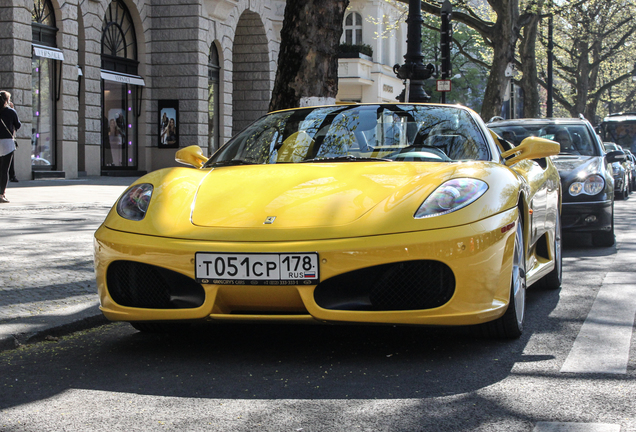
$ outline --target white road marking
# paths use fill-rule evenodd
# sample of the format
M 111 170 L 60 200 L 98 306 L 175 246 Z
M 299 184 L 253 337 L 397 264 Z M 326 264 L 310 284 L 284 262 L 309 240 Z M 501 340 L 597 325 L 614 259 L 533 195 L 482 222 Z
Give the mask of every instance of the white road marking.
M 636 313 L 636 284 L 631 273 L 610 272 L 606 276 L 602 286 L 565 362 L 561 368 L 561 372 L 626 374 L 634 321 Z
M 543 422 L 538 422 L 532 432 L 620 432 L 620 425 L 596 423 L 589 423 Z

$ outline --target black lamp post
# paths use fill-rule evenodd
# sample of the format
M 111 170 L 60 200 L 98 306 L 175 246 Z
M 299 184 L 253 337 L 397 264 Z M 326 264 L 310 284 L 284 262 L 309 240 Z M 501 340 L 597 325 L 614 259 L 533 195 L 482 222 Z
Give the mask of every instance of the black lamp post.
M 553 49 L 554 46 L 553 41 L 553 16 L 551 13 L 549 17 L 548 28 L 548 37 L 547 60 L 547 94 L 546 113 L 546 117 L 550 118 L 553 117 Z
M 407 81 L 406 87 L 397 99 L 402 102 L 426 102 L 430 100 L 430 96 L 425 91 L 423 87 L 424 81 L 432 76 L 435 71 L 435 67 L 432 64 L 424 65 L 424 57 L 422 53 L 422 24 L 423 20 L 421 10 L 421 0 L 409 0 L 409 11 L 407 19 L 407 51 L 404 56 L 405 62 L 402 66 L 396 64 L 393 69 L 398 78 Z

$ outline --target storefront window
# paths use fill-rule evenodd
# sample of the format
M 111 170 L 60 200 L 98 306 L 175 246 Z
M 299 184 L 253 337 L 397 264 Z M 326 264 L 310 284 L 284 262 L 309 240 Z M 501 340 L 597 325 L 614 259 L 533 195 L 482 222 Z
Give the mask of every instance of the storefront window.
M 103 115 L 102 166 L 103 170 L 116 169 L 133 169 L 137 167 L 137 138 L 138 98 L 140 94 L 140 89 L 144 84 L 143 79 L 137 75 L 138 63 L 136 59 L 137 55 L 135 32 L 129 11 L 120 0 L 115 0 L 108 7 L 104 20 L 102 38 L 102 66 L 101 75 L 102 79 Z
M 35 0 L 32 15 L 33 54 L 32 59 L 32 102 L 33 116 L 31 134 L 31 162 L 34 170 L 50 170 L 55 168 L 56 160 L 55 110 L 56 104 L 56 92 L 55 85 L 57 76 L 56 71 L 56 63 L 63 61 L 63 53 L 56 48 L 56 35 L 57 31 L 51 3 L 47 0 Z
M 103 164 L 106 167 L 134 167 L 137 165 L 136 154 L 136 150 L 134 146 L 134 140 L 136 136 L 135 117 L 133 114 L 134 100 L 133 90 L 134 86 L 113 81 L 108 80 L 104 80 L 104 105 L 105 123 L 104 128 L 106 135 L 104 139 Z
M 54 60 L 33 56 L 32 61 L 32 101 L 33 115 L 31 135 L 31 162 L 35 169 L 51 169 L 55 164 L 55 155 L 54 112 L 55 103 L 54 94 Z
M 212 44 L 210 51 L 208 69 L 209 73 L 208 90 L 208 156 L 220 147 L 220 123 L 219 119 L 220 115 L 219 110 L 220 97 L 219 92 L 219 80 L 220 70 L 218 52 L 214 44 Z

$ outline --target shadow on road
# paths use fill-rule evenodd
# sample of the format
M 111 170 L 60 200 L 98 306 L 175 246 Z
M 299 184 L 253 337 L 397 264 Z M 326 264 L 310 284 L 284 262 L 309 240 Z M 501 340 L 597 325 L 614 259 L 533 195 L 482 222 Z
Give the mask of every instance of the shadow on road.
M 71 388 L 194 398 L 247 399 L 375 399 L 420 398 L 456 395 L 473 391 L 496 383 L 506 378 L 515 362 L 544 360 L 535 356 L 525 358 L 522 352 L 529 337 L 547 317 L 558 301 L 558 291 L 533 290 L 528 293 L 528 331 L 519 340 L 497 341 L 479 338 L 468 328 L 427 328 L 359 325 L 343 326 L 256 324 L 218 324 L 198 326 L 180 333 L 161 335 L 139 333 L 127 324 L 112 324 L 54 342 L 33 345 L 1 354 L 0 383 L 5 390 L 10 383 L 14 387 L 0 395 L 0 409 L 51 397 Z

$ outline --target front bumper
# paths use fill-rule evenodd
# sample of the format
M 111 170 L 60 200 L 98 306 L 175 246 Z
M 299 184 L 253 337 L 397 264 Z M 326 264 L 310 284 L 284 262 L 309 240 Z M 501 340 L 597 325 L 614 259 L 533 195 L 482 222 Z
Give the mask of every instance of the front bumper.
M 102 225 L 95 234 L 95 267 L 102 313 L 110 320 L 123 321 L 218 320 L 265 320 L 440 325 L 466 325 L 483 323 L 500 317 L 508 306 L 515 229 L 508 229 L 517 218 L 517 210 L 513 209 L 475 223 L 452 228 L 369 237 L 295 242 L 229 242 L 197 241 L 140 235 L 112 230 Z M 201 284 L 205 296 L 197 307 L 164 309 L 160 308 L 123 306 L 114 301 L 107 285 L 109 267 L 114 263 L 123 261 L 148 264 L 173 271 L 194 281 L 194 253 L 203 251 L 246 253 L 276 252 L 318 252 L 319 256 L 321 282 L 362 269 L 386 264 L 428 260 L 442 263 L 452 271 L 455 283 L 453 296 L 441 306 L 416 310 L 385 310 L 379 311 L 330 309 L 320 306 L 313 294 L 319 285 L 274 286 L 270 285 L 227 285 Z
M 613 200 L 604 200 L 606 201 L 569 203 L 564 202 L 562 206 L 562 230 L 570 232 L 586 232 L 611 231 L 613 224 Z

